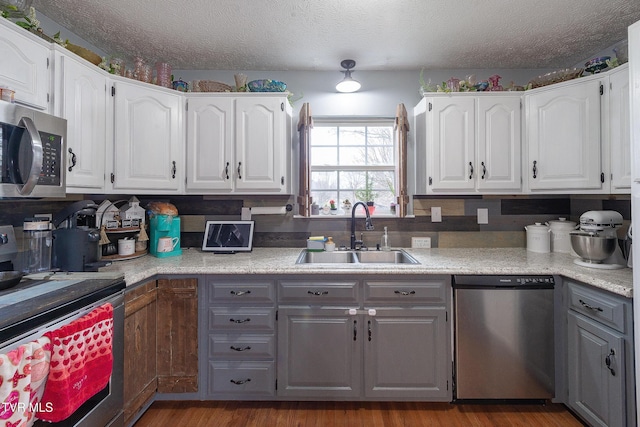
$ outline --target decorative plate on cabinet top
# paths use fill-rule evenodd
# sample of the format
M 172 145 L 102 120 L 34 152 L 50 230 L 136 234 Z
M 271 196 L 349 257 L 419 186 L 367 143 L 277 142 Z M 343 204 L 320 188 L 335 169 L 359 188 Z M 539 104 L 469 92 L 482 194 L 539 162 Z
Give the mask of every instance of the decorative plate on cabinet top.
M 284 82 L 268 79 L 263 79 L 261 80 L 255 80 L 248 82 L 247 86 L 251 92 L 284 92 L 287 86 Z
M 610 55 L 601 57 L 594 58 L 585 63 L 585 70 L 594 74 L 600 72 L 608 67 L 607 61 L 611 59 Z

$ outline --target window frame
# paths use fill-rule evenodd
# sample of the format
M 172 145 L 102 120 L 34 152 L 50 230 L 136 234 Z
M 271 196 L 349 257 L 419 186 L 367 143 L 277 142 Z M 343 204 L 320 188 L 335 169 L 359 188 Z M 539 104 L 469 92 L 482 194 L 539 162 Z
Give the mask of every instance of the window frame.
M 395 117 L 367 116 L 314 116 L 313 121 L 313 128 L 322 127 L 355 127 L 359 126 L 368 127 L 389 127 L 392 141 L 391 148 L 393 158 L 391 164 L 385 165 L 313 165 L 311 154 L 313 151 L 314 145 L 310 134 L 309 151 L 309 160 L 308 169 L 309 177 L 315 172 L 337 172 L 337 177 L 336 188 L 318 189 L 312 187 L 311 177 L 308 190 L 310 195 L 313 192 L 335 191 L 339 194 L 343 191 L 352 191 L 341 188 L 339 176 L 341 172 L 385 172 L 390 173 L 393 177 L 393 204 L 395 204 L 395 196 L 398 191 L 398 184 L 397 180 L 398 168 L 398 136 L 395 130 Z M 393 212 L 390 206 L 378 211 L 377 216 L 384 215 L 388 215 L 395 216 L 395 212 Z M 366 149 L 377 145 L 370 145 L 366 139 L 363 147 Z M 336 145 L 339 160 L 340 145 L 339 141 Z M 338 208 L 341 208 L 342 200 L 337 201 Z M 322 210 L 323 206 L 319 206 L 320 210 L 320 217 L 324 212 Z M 322 201 L 314 200 L 315 203 L 322 203 Z M 316 217 L 319 215 L 311 215 Z

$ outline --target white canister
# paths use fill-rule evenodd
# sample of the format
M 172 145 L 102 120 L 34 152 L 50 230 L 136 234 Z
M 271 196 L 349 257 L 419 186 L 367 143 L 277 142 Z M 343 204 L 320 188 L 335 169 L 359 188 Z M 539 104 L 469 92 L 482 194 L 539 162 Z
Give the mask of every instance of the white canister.
M 550 230 L 549 226 L 539 223 L 525 226 L 526 233 L 527 247 L 526 245 L 528 251 L 540 253 L 550 253 Z
M 550 229 L 550 246 L 552 252 L 563 253 L 571 253 L 572 249 L 570 237 L 570 232 L 576 229 L 576 222 L 568 221 L 562 217 L 557 220 L 548 221 L 547 224 Z
M 135 240 L 133 239 L 119 239 L 118 242 L 118 255 L 122 256 L 133 255 L 135 252 Z

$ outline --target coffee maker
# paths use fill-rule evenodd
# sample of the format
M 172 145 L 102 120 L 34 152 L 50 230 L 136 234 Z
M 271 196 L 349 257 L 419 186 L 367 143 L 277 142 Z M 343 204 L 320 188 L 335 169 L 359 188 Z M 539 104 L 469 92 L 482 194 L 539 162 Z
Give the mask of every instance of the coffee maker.
M 179 216 L 175 216 L 162 214 L 153 214 L 150 218 L 150 254 L 160 258 L 181 255 L 182 251 L 180 247 L 180 228 L 181 222 Z
M 64 271 L 98 271 L 99 267 L 111 264 L 106 261 L 100 261 L 101 253 L 99 244 L 100 236 L 99 231 L 96 227 L 95 217 L 98 205 L 90 200 L 81 200 L 70 205 L 55 215 L 52 222 L 55 228 L 53 231 L 52 268 Z

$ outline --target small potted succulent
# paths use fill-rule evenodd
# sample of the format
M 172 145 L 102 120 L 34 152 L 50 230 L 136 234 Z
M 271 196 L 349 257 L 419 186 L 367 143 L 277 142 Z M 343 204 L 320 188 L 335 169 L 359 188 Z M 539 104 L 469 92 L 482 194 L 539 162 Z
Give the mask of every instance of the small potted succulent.
M 335 202 L 336 201 L 332 199 L 329 201 L 330 207 L 330 214 L 333 215 L 337 215 L 337 207 Z

